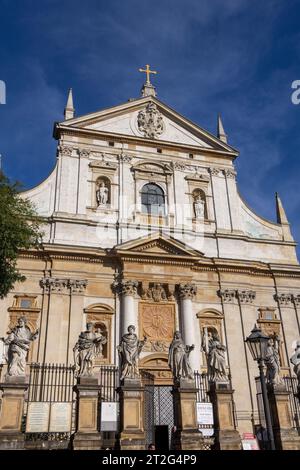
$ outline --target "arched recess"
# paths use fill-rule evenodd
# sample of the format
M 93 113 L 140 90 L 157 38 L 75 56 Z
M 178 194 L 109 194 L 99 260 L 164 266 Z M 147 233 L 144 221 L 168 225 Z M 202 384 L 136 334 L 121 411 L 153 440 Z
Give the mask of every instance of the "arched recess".
M 154 376 L 154 384 L 159 385 L 173 385 L 173 380 L 172 373 L 169 367 L 168 362 L 168 354 L 160 353 L 153 353 L 155 354 L 148 355 L 144 358 L 140 359 L 139 366 L 140 371 L 144 371 Z
M 102 355 L 97 357 L 95 361 L 95 365 L 107 364 L 111 364 L 111 355 L 112 333 L 113 321 L 114 309 L 109 305 L 100 303 L 96 303 L 89 306 L 84 309 L 84 313 L 86 314 L 86 321 L 92 323 L 93 323 L 93 329 L 95 333 L 99 332 L 106 337 L 107 341 L 103 346 Z
M 197 313 L 197 317 L 199 320 L 199 324 L 201 339 L 201 343 L 204 337 L 205 329 L 207 329 L 207 332 L 217 333 L 221 343 L 225 345 L 224 334 L 224 327 L 223 322 L 224 316 L 221 312 L 216 309 L 212 308 L 206 308 Z M 202 352 L 202 364 L 206 367 L 206 357 L 204 352 Z
M 96 202 L 98 207 L 110 205 L 111 203 L 111 181 L 109 177 L 102 175 L 98 177 L 96 181 Z M 105 190 L 105 191 L 102 196 L 101 187 L 103 186 Z M 105 202 L 103 201 L 102 200 L 103 196 L 105 198 Z

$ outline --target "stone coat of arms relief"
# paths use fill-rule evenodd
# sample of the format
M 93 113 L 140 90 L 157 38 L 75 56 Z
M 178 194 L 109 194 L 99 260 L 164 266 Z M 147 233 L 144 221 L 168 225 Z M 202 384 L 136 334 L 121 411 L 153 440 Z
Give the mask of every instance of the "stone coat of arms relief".
M 150 102 L 147 106 L 138 113 L 137 120 L 138 130 L 142 133 L 144 137 L 151 138 L 156 138 L 162 134 L 164 130 L 164 125 L 163 118 L 161 114 L 158 110 L 156 104 Z

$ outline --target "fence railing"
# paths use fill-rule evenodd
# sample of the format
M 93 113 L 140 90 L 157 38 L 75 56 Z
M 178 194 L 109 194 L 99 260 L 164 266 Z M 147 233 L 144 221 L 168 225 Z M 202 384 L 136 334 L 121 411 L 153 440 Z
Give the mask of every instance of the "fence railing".
M 28 395 L 28 401 L 43 402 L 68 402 L 73 401 L 74 397 L 73 388 L 75 384 L 75 379 L 74 374 L 75 370 L 74 366 L 69 366 L 61 364 L 33 363 L 30 366 L 29 384 Z
M 291 376 L 285 376 L 283 378 L 285 385 L 287 391 L 290 392 L 289 399 L 290 401 L 291 411 L 293 423 L 294 428 L 298 430 L 299 433 L 300 431 L 300 402 L 298 396 L 298 382 L 297 377 Z
M 119 396 L 117 392 L 117 387 L 118 389 L 120 383 L 119 380 L 119 371 L 118 367 L 112 366 L 101 366 L 99 372 L 99 383 L 101 387 L 101 401 L 110 402 L 116 402 L 119 400 Z

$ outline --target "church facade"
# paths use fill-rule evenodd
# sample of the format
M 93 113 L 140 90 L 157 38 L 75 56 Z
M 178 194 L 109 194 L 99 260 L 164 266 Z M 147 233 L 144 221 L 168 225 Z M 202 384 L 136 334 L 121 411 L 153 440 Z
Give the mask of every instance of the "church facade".
M 95 366 L 96 372 L 103 365 L 119 366 L 117 346 L 130 325 L 134 325 L 139 339 L 147 338 L 139 359 L 139 369 L 153 375 L 156 385 L 171 385 L 172 374 L 168 365 L 168 351 L 175 331 L 179 330 L 186 345 L 195 345 L 189 356 L 192 369 L 201 373 L 207 371 L 203 342 L 207 332 L 215 334 L 225 348 L 226 367 L 234 392 L 235 414 L 237 429 L 240 434 L 253 432 L 253 427 L 258 421 L 257 393 L 255 379 L 258 374 L 257 365 L 250 355 L 245 342 L 255 323 L 268 335 L 280 338 L 279 355 L 282 375 L 290 375 L 292 370 L 289 359 L 293 352 L 294 342 L 300 337 L 300 268 L 296 255 L 295 244 L 280 198 L 276 196 L 277 222 L 271 222 L 256 214 L 241 197 L 237 189 L 235 163 L 239 153 L 228 144 L 220 117 L 216 137 L 182 116 L 157 98 L 154 86 L 148 80 L 142 89 L 142 96 L 111 108 L 75 118 L 71 90 L 65 111 L 65 121 L 54 124 L 54 137 L 57 141 L 57 155 L 55 167 L 49 177 L 36 187 L 23 193 L 33 202 L 43 220 L 43 245 L 40 250 L 20 253 L 18 266 L 27 278 L 1 301 L 0 336 L 5 336 L 20 315 L 25 315 L 31 330 L 39 329 L 39 337 L 31 344 L 28 362 L 73 364 L 73 349 L 80 333 L 90 323 L 107 338 Z

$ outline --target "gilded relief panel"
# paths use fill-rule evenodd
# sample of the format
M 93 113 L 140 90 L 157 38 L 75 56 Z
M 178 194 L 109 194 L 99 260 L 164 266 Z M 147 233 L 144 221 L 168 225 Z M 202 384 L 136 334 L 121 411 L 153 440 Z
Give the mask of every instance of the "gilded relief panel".
M 142 351 L 157 352 L 167 352 L 175 331 L 175 304 L 168 302 L 169 303 L 140 302 L 139 307 L 139 325 L 140 337 L 147 336 L 147 342 Z

